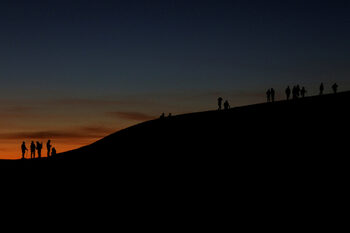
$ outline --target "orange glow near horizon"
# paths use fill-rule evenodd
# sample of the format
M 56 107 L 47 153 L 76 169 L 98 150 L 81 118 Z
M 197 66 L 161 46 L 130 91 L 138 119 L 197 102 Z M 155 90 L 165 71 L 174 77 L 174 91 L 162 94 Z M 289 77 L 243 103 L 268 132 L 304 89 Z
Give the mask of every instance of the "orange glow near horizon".
M 47 140 L 37 139 L 30 140 L 26 138 L 25 140 L 1 140 L 0 157 L 0 159 L 19 159 L 22 157 L 21 146 L 22 142 L 25 141 L 27 149 L 30 150 L 30 145 L 31 141 L 38 141 L 43 143 L 42 157 L 47 157 L 47 153 L 46 144 Z M 53 147 L 57 150 L 57 153 L 61 153 L 67 151 L 79 148 L 83 146 L 88 145 L 102 138 L 78 139 L 73 140 L 68 138 L 67 139 L 63 138 L 57 139 L 51 139 L 51 143 Z M 27 150 L 25 158 L 30 158 L 30 152 Z M 36 158 L 37 156 L 37 150 L 36 152 Z

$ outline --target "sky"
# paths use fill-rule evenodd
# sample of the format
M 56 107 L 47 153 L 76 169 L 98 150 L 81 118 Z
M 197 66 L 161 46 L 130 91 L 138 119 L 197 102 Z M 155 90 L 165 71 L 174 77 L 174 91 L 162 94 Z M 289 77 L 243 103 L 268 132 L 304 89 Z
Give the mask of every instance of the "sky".
M 30 141 L 46 141 L 50 138 L 58 153 L 83 146 L 129 126 L 158 117 L 162 112 L 176 114 L 215 109 L 218 95 L 228 100 L 232 107 L 263 102 L 266 89 L 272 87 L 277 90 L 277 98 L 282 99 L 285 86 L 299 84 L 306 87 L 309 95 L 316 94 L 320 83 L 324 81 L 327 92 L 335 81 L 341 90 L 350 90 L 350 1 L 300 0 L 269 1 L 247 0 L 125 0 L 121 1 L 87 0 L 34 1 L 30 0 L 1 0 L 0 8 L 0 158 L 20 158 L 20 145 L 24 140 L 29 148 Z

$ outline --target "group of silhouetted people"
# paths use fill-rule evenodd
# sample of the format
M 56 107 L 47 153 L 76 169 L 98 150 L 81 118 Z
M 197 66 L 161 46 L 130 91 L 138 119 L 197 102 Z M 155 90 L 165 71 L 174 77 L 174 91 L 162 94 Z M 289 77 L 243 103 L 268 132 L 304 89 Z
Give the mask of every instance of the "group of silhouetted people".
M 218 110 L 222 110 L 222 103 L 223 99 L 224 98 L 220 97 L 218 99 Z M 230 105 L 228 101 L 229 100 L 225 100 L 224 105 L 223 103 L 224 109 L 225 110 L 226 110 L 230 109 Z
M 30 157 L 31 159 L 35 159 L 35 152 L 37 151 L 38 157 L 40 160 L 41 156 L 41 152 L 43 147 L 43 143 L 41 141 L 41 143 L 37 141 L 36 144 L 32 140 L 30 147 Z M 53 146 L 52 148 L 51 142 L 49 139 L 46 144 L 47 150 L 47 157 L 54 156 L 56 155 L 56 150 Z M 28 150 L 26 146 L 24 140 L 21 146 L 22 155 L 22 159 L 26 158 L 25 157 L 25 154 Z
M 291 99 L 290 98 L 291 93 L 292 94 L 292 98 L 294 99 L 298 99 L 300 97 L 304 98 L 305 97 L 307 92 L 305 88 L 305 87 L 300 88 L 300 86 L 299 85 L 293 86 L 292 91 L 289 86 L 286 88 L 285 92 L 287 100 Z
M 292 94 L 292 99 L 304 98 L 305 97 L 307 92 L 305 88 L 305 87 L 300 88 L 300 86 L 298 85 L 292 87 L 292 89 L 288 86 L 285 91 L 287 101 L 288 100 L 289 100 Z M 272 88 L 271 88 L 266 91 L 267 102 L 274 102 L 275 98 L 275 90 Z M 319 95 L 323 95 L 324 89 L 324 85 L 325 84 L 321 83 L 319 89 Z M 333 93 L 336 94 L 338 89 L 338 86 L 335 82 L 332 86 Z
M 165 117 L 165 113 L 163 112 L 160 117 L 160 119 L 164 119 Z M 167 117 L 170 118 L 172 117 L 172 115 L 170 112 Z

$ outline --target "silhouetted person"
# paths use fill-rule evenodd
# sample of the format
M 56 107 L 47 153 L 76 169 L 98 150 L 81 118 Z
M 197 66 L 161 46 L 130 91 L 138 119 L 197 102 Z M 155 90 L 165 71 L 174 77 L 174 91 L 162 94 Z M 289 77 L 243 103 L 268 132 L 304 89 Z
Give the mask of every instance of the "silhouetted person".
M 35 152 L 36 148 L 34 142 L 32 141 L 30 146 L 31 154 L 31 159 L 35 158 Z
M 299 85 L 297 85 L 296 88 L 296 95 L 298 99 L 300 96 L 301 90 Z
M 42 143 L 36 142 L 37 146 L 36 144 L 36 148 L 38 153 L 38 158 L 42 158 L 41 157 Z
M 52 155 L 53 157 L 56 156 L 56 150 L 54 146 L 52 149 L 51 157 Z
M 272 101 L 271 100 L 271 91 L 269 88 L 266 93 L 267 101 L 268 102 Z
M 229 102 L 226 100 L 224 103 L 224 110 L 228 110 L 230 107 Z
M 271 87 L 270 93 L 271 97 L 271 101 L 274 102 L 275 100 L 275 90 L 272 88 Z
M 172 114 L 170 112 L 168 115 L 168 118 L 172 117 Z
M 222 103 L 223 99 L 224 98 L 220 97 L 218 99 L 218 110 L 221 110 L 222 108 Z
M 52 147 L 50 143 L 52 142 L 49 140 L 48 141 L 46 145 L 47 147 L 47 157 L 51 157 L 50 156 L 51 147 Z
M 27 147 L 26 146 L 24 140 L 21 146 L 22 154 L 22 159 L 26 158 L 25 157 L 25 152 L 28 151 Z
M 297 91 L 296 86 L 293 86 L 292 92 L 293 98 L 293 99 L 297 99 Z
M 160 117 L 160 119 L 166 118 L 165 117 L 165 113 L 163 112 Z
M 320 88 L 319 87 L 320 93 L 318 94 L 323 95 L 324 87 L 323 83 L 321 83 Z
M 332 86 L 332 88 L 335 95 L 337 92 L 338 86 L 335 82 Z
M 305 87 L 302 87 L 301 91 L 300 91 L 302 99 L 303 98 L 304 98 L 307 91 L 306 91 Z
M 289 86 L 288 86 L 285 91 L 285 93 L 288 101 L 290 98 L 291 90 Z

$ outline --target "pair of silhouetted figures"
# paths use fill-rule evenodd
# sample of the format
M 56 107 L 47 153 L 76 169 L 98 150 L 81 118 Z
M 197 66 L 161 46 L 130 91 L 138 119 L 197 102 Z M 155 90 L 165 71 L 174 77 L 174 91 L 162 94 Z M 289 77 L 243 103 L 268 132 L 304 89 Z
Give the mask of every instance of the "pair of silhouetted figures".
M 323 95 L 324 91 L 325 87 L 324 89 L 324 85 L 325 84 L 321 83 L 319 89 L 319 95 Z M 336 94 L 338 90 L 338 86 L 337 83 L 334 83 L 331 88 L 332 88 L 334 94 Z
M 39 160 L 41 157 L 41 152 L 43 147 L 43 143 L 37 142 L 36 141 L 36 146 L 33 140 L 30 146 L 30 158 L 33 159 L 35 158 L 35 151 L 37 150 Z M 53 149 L 51 143 L 51 142 L 49 139 L 46 145 L 47 147 L 47 157 L 50 157 L 50 152 L 52 157 L 56 155 L 56 150 L 53 146 Z M 21 146 L 22 155 L 22 159 L 26 158 L 25 157 L 25 154 L 28 150 L 25 144 L 25 142 L 23 142 Z M 51 151 L 51 147 L 52 149 Z
M 222 103 L 223 99 L 224 98 L 220 97 L 218 99 L 218 110 L 222 110 Z M 227 99 L 224 103 L 224 110 L 226 110 L 230 109 L 230 105 Z

